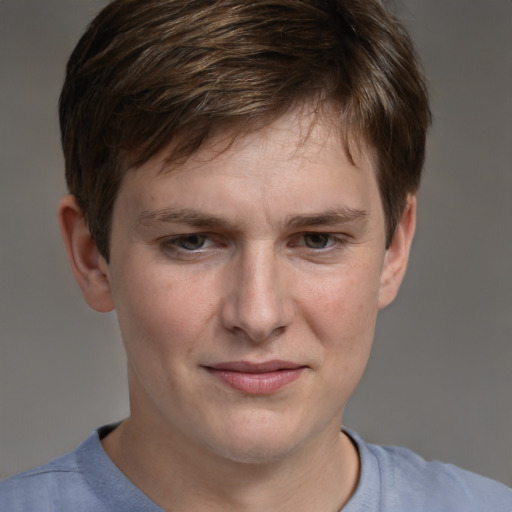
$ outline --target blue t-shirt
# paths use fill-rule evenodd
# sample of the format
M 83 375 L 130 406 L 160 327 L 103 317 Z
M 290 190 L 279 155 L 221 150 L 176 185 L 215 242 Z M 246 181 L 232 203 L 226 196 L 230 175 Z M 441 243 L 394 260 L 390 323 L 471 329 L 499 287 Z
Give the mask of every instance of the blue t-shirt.
M 357 489 L 341 512 L 512 512 L 512 489 L 494 481 L 463 470 L 454 466 L 437 462 L 427 462 L 407 449 L 367 444 L 353 431 L 346 431 L 358 448 L 361 459 L 361 473 Z M 41 467 L 13 476 L 0 483 L 0 512 L 164 512 L 156 505 L 128 480 L 113 463 L 103 449 L 100 441 L 113 427 L 104 427 L 95 432 L 73 452 L 56 459 Z

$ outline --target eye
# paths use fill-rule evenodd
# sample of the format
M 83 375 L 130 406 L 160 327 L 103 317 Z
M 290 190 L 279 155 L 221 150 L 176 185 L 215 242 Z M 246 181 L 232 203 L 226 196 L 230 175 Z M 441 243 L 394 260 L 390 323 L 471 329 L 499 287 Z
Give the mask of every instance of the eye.
M 304 245 L 311 249 L 323 249 L 335 244 L 337 242 L 332 235 L 324 233 L 307 233 L 303 235 Z
M 208 238 L 204 235 L 198 234 L 191 234 L 189 235 L 181 236 L 176 238 L 172 241 L 173 245 L 181 249 L 188 251 L 195 251 L 201 249 L 205 247 Z
M 159 248 L 163 255 L 170 260 L 178 262 L 194 262 L 209 261 L 222 255 L 226 254 L 229 244 L 224 237 L 218 234 L 202 233 L 197 233 L 191 232 L 162 238 L 159 242 Z

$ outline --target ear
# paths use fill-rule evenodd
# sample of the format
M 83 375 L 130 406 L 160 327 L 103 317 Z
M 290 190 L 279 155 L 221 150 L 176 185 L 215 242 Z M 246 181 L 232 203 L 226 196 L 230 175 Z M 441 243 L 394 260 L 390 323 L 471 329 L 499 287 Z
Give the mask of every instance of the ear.
M 393 235 L 389 248 L 386 250 L 381 278 L 378 307 L 381 309 L 390 304 L 396 296 L 405 274 L 416 225 L 416 214 L 417 204 L 415 196 L 408 196 L 406 207 L 398 224 Z
M 114 309 L 114 305 L 111 295 L 108 266 L 104 258 L 99 254 L 96 244 L 91 235 L 81 210 L 73 195 L 65 195 L 59 203 L 58 213 L 59 225 L 73 273 L 83 293 L 85 299 L 89 306 L 100 312 L 108 312 Z

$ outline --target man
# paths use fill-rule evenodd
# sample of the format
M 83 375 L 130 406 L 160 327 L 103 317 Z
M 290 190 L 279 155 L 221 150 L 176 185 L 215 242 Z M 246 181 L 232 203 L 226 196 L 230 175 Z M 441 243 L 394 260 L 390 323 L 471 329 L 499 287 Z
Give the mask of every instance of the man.
M 416 194 L 424 156 L 425 133 L 430 120 L 427 96 L 408 35 L 377 1 L 264 0 L 252 3 L 244 0 L 115 0 L 91 24 L 70 59 L 59 108 L 69 194 L 60 202 L 59 218 L 72 269 L 88 304 L 98 311 L 116 310 L 128 358 L 131 416 L 121 423 L 101 428 L 73 453 L 1 484 L 0 510 L 245 511 L 512 511 L 512 492 L 502 485 L 441 463 L 427 463 L 407 450 L 366 445 L 355 433 L 341 429 L 344 406 L 360 379 L 369 354 L 377 312 L 393 300 L 403 279 L 415 226 Z

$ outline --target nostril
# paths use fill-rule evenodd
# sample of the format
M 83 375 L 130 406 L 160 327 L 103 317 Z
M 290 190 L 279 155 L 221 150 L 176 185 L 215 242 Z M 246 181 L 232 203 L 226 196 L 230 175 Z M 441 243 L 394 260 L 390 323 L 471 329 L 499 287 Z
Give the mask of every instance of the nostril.
M 273 329 L 269 330 L 256 330 L 246 327 L 236 326 L 227 329 L 236 335 L 241 339 L 244 339 L 253 343 L 263 343 L 269 341 L 271 341 L 285 333 L 287 326 L 279 326 Z

